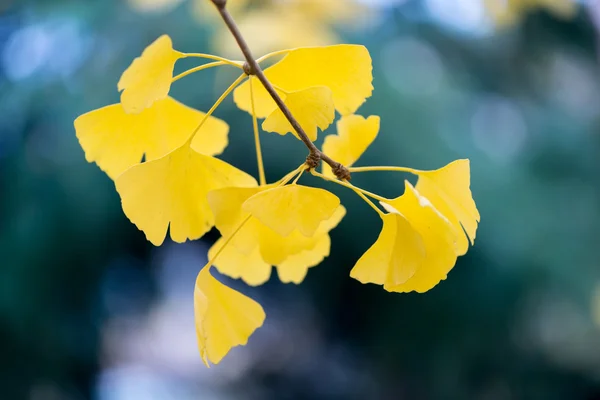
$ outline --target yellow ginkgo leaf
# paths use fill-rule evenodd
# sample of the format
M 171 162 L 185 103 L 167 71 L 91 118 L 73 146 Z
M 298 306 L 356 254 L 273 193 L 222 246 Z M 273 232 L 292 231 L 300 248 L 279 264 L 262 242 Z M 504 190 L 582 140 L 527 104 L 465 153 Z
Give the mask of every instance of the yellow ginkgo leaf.
M 465 230 L 472 243 L 475 239 L 480 215 L 473 200 L 470 188 L 470 164 L 468 159 L 462 159 L 453 162 L 438 170 L 418 172 L 419 178 L 415 189 L 424 197 L 428 199 L 440 213 L 446 217 L 454 227 L 457 233 L 458 255 L 464 255 L 468 248 L 468 240 L 461 227 Z
M 207 195 L 210 191 L 229 186 L 256 186 L 256 181 L 252 177 L 221 160 L 198 153 L 187 145 L 185 145 L 158 159 L 134 166 L 122 173 L 116 181 L 116 188 L 120 195 L 124 212 L 135 225 L 146 234 L 147 239 L 155 245 L 162 245 L 169 225 L 171 238 L 176 242 L 183 242 L 187 239 L 198 239 L 214 225 L 214 217 L 207 200 Z
M 321 223 L 332 216 L 340 204 L 339 198 L 333 194 L 322 189 L 293 184 L 274 188 L 260 192 L 246 200 L 242 207 L 244 211 L 248 212 L 274 231 L 283 236 L 288 236 L 296 229 L 305 236 L 313 236 Z
M 337 123 L 337 135 L 330 135 L 326 136 L 322 147 L 324 153 L 345 166 L 349 167 L 355 163 L 363 153 L 375 139 L 379 131 L 380 123 L 380 118 L 377 116 L 371 116 L 366 119 L 362 116 L 353 114 L 342 117 Z M 323 163 L 323 173 L 328 176 L 335 177 L 329 165 Z
M 234 101 L 239 108 L 251 114 L 252 112 L 250 85 L 250 79 L 252 82 L 252 91 L 254 98 L 254 111 L 257 118 L 265 118 L 271 114 L 277 107 L 270 94 L 266 91 L 259 79 L 254 76 L 250 76 L 247 80 L 236 88 L 233 93 L 233 97 Z M 285 100 L 286 94 L 276 88 L 274 89 L 282 99 Z
M 272 266 L 262 260 L 258 246 L 249 253 L 245 254 L 232 245 L 228 243 L 221 251 L 214 263 L 219 272 L 232 278 L 237 279 L 242 278 L 248 285 L 255 286 L 261 285 L 267 281 L 271 274 Z M 212 260 L 227 240 L 222 237 L 209 249 L 208 258 Z
M 310 237 L 305 236 L 297 230 L 293 231 L 290 235 L 284 237 L 265 225 L 260 231 L 258 237 L 261 256 L 268 263 L 272 265 L 279 265 L 287 260 L 292 256 L 305 251 L 310 251 L 314 249 L 323 235 L 328 234 L 330 230 L 336 227 L 345 215 L 346 211 L 341 204 L 335 211 L 331 217 L 321 222 L 314 235 Z
M 278 265 L 290 256 L 305 250 L 309 250 L 315 247 L 320 236 L 324 235 L 337 226 L 346 213 L 345 208 L 340 205 L 334 212 L 331 217 L 321 222 L 313 236 L 307 237 L 296 230 L 287 236 L 283 236 L 273 230 L 254 217 L 250 217 L 231 239 L 231 245 L 244 254 L 249 255 L 258 247 L 263 260 L 270 265 Z M 250 188 L 233 187 L 216 190 L 208 193 L 208 201 L 215 217 L 215 225 L 223 237 L 229 238 L 249 215 L 247 211 L 243 210 L 242 206 L 245 201 L 257 193 L 276 187 L 274 184 L 260 187 Z
M 215 218 L 215 225 L 223 237 L 229 238 L 248 217 L 250 214 L 242 209 L 242 205 L 247 199 L 260 192 L 276 186 L 269 184 L 268 186 L 252 187 L 229 187 L 212 191 L 208 194 L 207 199 Z M 237 232 L 231 240 L 231 244 L 244 254 L 249 254 L 258 246 L 263 224 L 255 218 L 251 217 Z
M 372 83 L 372 70 L 371 59 L 368 51 L 364 46 L 356 45 L 335 45 L 320 47 L 307 47 L 290 50 L 282 60 L 265 70 L 265 74 L 271 83 L 286 92 L 295 92 L 317 86 L 324 86 L 329 88 L 332 92 L 335 109 L 342 115 L 354 113 L 366 99 L 371 96 L 373 88 Z M 265 116 L 276 109 L 276 105 L 263 88 L 258 88 L 255 92 L 255 108 L 259 117 Z M 248 112 L 252 111 L 248 83 L 245 82 L 234 91 L 234 99 L 238 107 Z M 254 89 L 260 85 L 253 85 Z
M 215 224 L 223 236 L 231 242 L 221 253 L 214 263 L 221 272 L 233 278 L 240 278 L 252 285 L 260 284 L 267 280 L 270 275 L 271 267 L 290 262 L 292 267 L 297 266 L 294 271 L 316 265 L 319 261 L 314 261 L 318 256 L 322 260 L 329 252 L 329 245 L 324 250 L 325 242 L 324 238 L 341 220 L 347 211 L 340 204 L 331 217 L 321 222 L 315 232 L 314 236 L 306 237 L 296 230 L 287 236 L 282 236 L 242 209 L 243 203 L 255 194 L 275 187 L 273 184 L 265 187 L 253 188 L 225 188 L 209 192 L 208 201 L 215 216 Z M 213 258 L 222 241 L 218 241 L 210 250 L 209 258 Z M 292 280 L 297 283 L 300 277 L 298 272 L 294 272 Z M 294 258 L 299 253 L 305 253 L 301 256 Z M 284 267 L 284 273 L 289 269 Z M 238 229 L 243 222 L 242 228 Z
M 228 244 L 215 259 L 214 264 L 221 273 L 235 279 L 242 278 L 248 285 L 256 286 L 267 282 L 271 274 L 272 264 L 265 261 L 261 256 L 259 246 L 246 255 L 233 245 Z M 302 282 L 309 268 L 318 265 L 323 259 L 329 255 L 330 247 L 330 238 L 328 234 L 323 234 L 313 239 L 313 246 L 287 256 L 278 264 L 274 264 L 277 268 L 280 280 L 285 283 L 292 282 L 298 284 Z M 208 255 L 209 259 L 213 259 L 225 242 L 225 238 L 221 238 L 210 249 Z
M 87 162 L 95 162 L 113 180 L 131 166 L 140 163 L 143 157 L 148 161 L 156 159 L 183 145 L 205 116 L 204 113 L 188 107 L 168 97 L 154 103 L 151 107 L 138 114 L 126 114 L 120 104 L 110 105 L 79 116 L 74 123 L 77 136 L 86 156 Z M 193 138 L 192 146 L 197 152 L 207 155 L 218 155 L 227 147 L 229 126 L 220 119 L 210 116 Z
M 404 215 L 409 220 L 412 227 L 422 239 L 425 250 L 425 257 L 421 262 L 413 275 L 407 280 L 401 279 L 397 280 L 389 279 L 384 283 L 384 289 L 396 292 L 405 292 L 416 291 L 421 293 L 429 290 L 446 278 L 448 273 L 456 263 L 457 253 L 456 232 L 452 225 L 425 197 L 421 196 L 409 182 L 405 180 L 405 194 L 387 203 L 381 203 L 390 213 Z
M 322 86 L 305 89 L 295 92 L 288 93 L 285 99 L 285 103 L 293 115 L 305 132 L 311 141 L 315 141 L 317 137 L 318 128 L 323 131 L 334 121 L 335 114 L 331 89 Z M 263 129 L 268 132 L 274 132 L 284 135 L 291 132 L 298 138 L 300 138 L 281 110 L 277 108 L 266 118 L 262 125 Z
M 315 247 L 309 250 L 305 250 L 289 257 L 283 262 L 276 266 L 279 278 L 284 283 L 293 283 L 298 284 L 302 282 L 307 274 L 309 268 L 313 267 L 322 262 L 325 257 L 329 256 L 331 242 L 328 234 L 320 236 L 317 240 Z
M 362 256 L 351 271 L 350 276 L 364 283 L 373 283 L 381 285 L 388 284 L 400 284 L 406 282 L 415 274 L 425 258 L 425 249 L 422 238 L 403 215 L 395 212 L 382 215 L 383 227 L 377 240 Z
M 248 297 L 232 289 L 221 283 L 211 275 L 209 267 L 205 267 L 198 275 L 195 286 L 194 295 L 194 312 L 198 346 L 203 362 L 209 367 L 209 361 L 214 364 L 219 363 L 222 359 L 233 347 L 246 344 L 249 338 L 264 322 L 266 315 L 260 304 Z
M 173 75 L 174 65 L 178 59 L 185 56 L 172 48 L 172 42 L 169 36 L 163 35 L 147 47 L 143 52 L 141 56 L 135 59 L 122 75 L 118 83 L 118 90 L 122 91 L 121 98 L 121 103 L 126 113 L 134 114 L 142 112 L 144 109 L 149 107 L 156 101 L 164 98 L 168 95 Z

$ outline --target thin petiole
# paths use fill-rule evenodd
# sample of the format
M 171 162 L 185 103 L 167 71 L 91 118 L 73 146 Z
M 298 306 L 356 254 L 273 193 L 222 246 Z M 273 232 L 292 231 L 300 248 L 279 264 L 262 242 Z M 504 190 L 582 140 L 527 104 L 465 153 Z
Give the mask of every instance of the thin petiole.
M 252 216 L 250 213 L 238 226 L 233 232 L 225 241 L 222 246 L 218 249 L 216 253 L 207 263 L 201 270 L 205 268 L 209 267 L 214 264 L 214 263 L 218 257 L 225 248 L 231 241 L 234 237 L 242 228 Z
M 282 93 L 286 95 L 290 94 L 289 93 L 289 92 L 276 85 L 272 84 L 273 88 Z
M 342 181 L 334 178 L 331 178 L 318 172 L 314 170 L 310 170 L 312 174 L 319 177 L 323 179 L 340 185 L 355 191 L 361 192 L 363 194 L 375 199 L 379 201 L 390 201 L 386 198 L 365 190 L 355 186 L 350 183 L 346 181 Z
M 211 115 L 215 110 L 225 99 L 241 82 L 245 79 L 246 75 L 242 74 L 227 88 L 219 98 L 207 112 L 202 119 L 199 124 L 194 130 L 188 139 L 186 143 L 190 144 L 197 132 L 198 132 L 205 122 Z
M 187 58 L 192 57 L 200 58 L 209 59 L 222 62 L 226 64 L 234 66 L 238 68 L 242 69 L 243 63 L 240 61 L 229 60 L 229 59 L 222 57 L 209 54 L 199 53 L 183 53 L 183 58 Z
M 291 183 L 295 185 L 303 174 L 305 170 L 303 168 L 293 181 L 293 182 Z
M 391 171 L 406 172 L 414 174 L 417 174 L 425 171 L 410 168 L 406 167 L 386 166 L 375 166 L 371 167 L 351 167 L 347 169 L 351 172 L 361 172 L 384 171 Z
M 372 208 L 381 216 L 385 215 L 385 213 L 380 210 L 367 196 L 360 191 L 355 189 L 352 190 L 359 196 Z
M 266 184 L 266 181 L 264 167 L 261 148 L 257 119 L 255 109 L 255 103 L 253 89 L 252 79 L 249 79 L 249 83 L 251 99 L 252 119 L 256 152 L 257 161 L 259 173 L 259 180 L 261 186 Z
M 286 55 L 292 50 L 288 49 L 285 49 L 287 50 L 281 50 L 270 53 L 263 56 L 257 59 L 257 63 L 259 63 L 268 59 L 275 56 L 282 55 Z
M 277 182 L 276 182 L 278 186 L 282 186 L 286 184 L 293 178 L 298 174 L 303 171 L 306 167 L 307 166 L 303 163 L 298 167 L 294 170 L 287 174 Z
M 192 68 L 181 73 L 174 77 L 173 76 L 172 82 L 175 82 L 179 80 L 184 77 L 194 73 L 197 72 L 214 67 L 225 65 L 229 65 L 228 64 L 221 61 L 216 61 L 218 62 L 214 62 L 205 64 Z

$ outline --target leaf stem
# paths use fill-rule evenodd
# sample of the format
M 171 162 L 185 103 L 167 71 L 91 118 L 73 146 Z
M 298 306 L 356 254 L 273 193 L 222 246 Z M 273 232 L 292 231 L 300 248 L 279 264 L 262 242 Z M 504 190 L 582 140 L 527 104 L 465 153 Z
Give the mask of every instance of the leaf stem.
M 190 144 L 196 134 L 200 129 L 206 121 L 216 109 L 235 88 L 246 78 L 246 74 L 242 74 L 229 86 L 206 113 L 198 125 L 191 134 L 186 143 Z
M 309 138 L 266 76 L 258 63 L 253 57 L 248 45 L 231 15 L 226 7 L 227 0 L 211 0 L 217 9 L 223 20 L 236 41 L 246 60 L 244 67 L 244 71 L 249 75 L 255 75 L 273 99 L 284 115 L 296 132 L 298 136 L 309 150 L 309 155 L 307 158 L 307 166 L 311 169 L 316 168 L 321 160 L 330 165 L 335 175 L 340 179 L 350 179 L 350 173 L 348 169 L 319 150 Z
M 256 61 L 259 63 L 272 57 L 285 54 L 286 55 L 291 51 L 288 49 L 285 50 L 281 50 L 270 53 L 263 56 L 257 59 Z
M 350 189 L 354 191 L 357 191 L 363 194 L 373 198 L 379 201 L 390 201 L 386 198 L 353 185 L 349 182 L 331 178 L 323 174 L 313 170 L 311 170 L 311 174 L 312 174 L 323 179 L 340 185 Z
M 234 237 L 243 227 L 252 216 L 250 213 L 236 228 L 233 232 L 225 241 L 222 246 L 218 249 L 216 253 L 207 263 L 201 270 L 201 271 L 205 268 L 210 268 L 211 264 L 212 266 L 216 260 L 221 253 Z
M 251 100 L 252 122 L 253 124 L 254 138 L 256 150 L 256 154 L 259 173 L 259 181 L 261 186 L 266 184 L 266 180 L 262 155 L 261 146 L 258 127 L 257 119 L 255 109 L 255 103 L 253 89 L 252 79 L 249 79 L 250 94 Z
M 372 208 L 381 216 L 383 216 L 385 213 L 380 210 L 367 196 L 360 191 L 356 189 L 353 189 L 354 192 L 359 196 Z
M 230 60 L 226 58 L 209 54 L 199 53 L 183 53 L 183 58 L 194 57 L 214 60 L 222 62 L 225 64 L 231 65 L 236 67 L 242 69 L 243 63 L 239 61 Z
M 286 184 L 295 176 L 300 173 L 307 166 L 303 163 L 298 167 L 294 170 L 287 174 L 282 178 L 278 181 L 276 182 L 278 186 L 282 186 Z
M 227 63 L 220 61 L 216 61 L 218 62 L 214 62 L 201 65 L 187 70 L 183 72 L 172 78 L 172 83 L 177 81 L 193 73 L 204 70 L 210 68 L 224 65 L 228 65 Z

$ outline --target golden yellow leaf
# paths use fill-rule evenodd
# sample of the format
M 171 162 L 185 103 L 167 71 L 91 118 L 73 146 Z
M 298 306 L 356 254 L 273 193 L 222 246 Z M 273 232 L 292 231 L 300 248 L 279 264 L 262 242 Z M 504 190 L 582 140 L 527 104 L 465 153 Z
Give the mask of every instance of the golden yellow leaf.
M 425 249 L 423 240 L 419 234 L 402 214 L 395 213 L 382 214 L 383 226 L 381 232 L 377 240 L 362 256 L 351 271 L 350 276 L 364 283 L 373 283 L 381 285 L 394 283 L 399 284 L 406 282 L 415 274 L 425 258 Z
M 273 230 L 263 225 L 259 235 L 257 235 L 259 242 L 261 257 L 268 263 L 272 265 L 278 265 L 286 261 L 290 257 L 304 251 L 309 251 L 315 248 L 321 237 L 337 226 L 346 213 L 345 208 L 340 205 L 335 211 L 331 217 L 326 220 L 322 221 L 314 235 L 310 237 L 305 236 L 297 230 L 293 231 L 289 236 L 283 236 L 277 233 Z
M 311 141 L 316 141 L 318 129 L 324 130 L 333 122 L 335 115 L 331 89 L 322 86 L 305 89 L 295 92 L 288 93 L 285 99 L 285 103 L 293 115 L 305 132 Z M 284 135 L 290 132 L 300 139 L 296 132 L 280 109 L 276 108 L 265 120 L 262 125 L 263 130 L 270 132 L 274 132 Z
M 265 313 L 260 304 L 248 297 L 232 289 L 221 283 L 211 275 L 209 267 L 205 267 L 200 272 L 196 280 L 194 295 L 194 312 L 198 346 L 202 359 L 206 366 L 209 366 L 209 361 L 214 364 L 219 363 L 222 359 L 233 347 L 246 344 L 249 338 L 263 323 L 266 317 Z
M 313 250 L 319 245 L 323 246 L 323 236 L 328 234 L 341 220 L 345 214 L 345 208 L 340 205 L 330 218 L 321 222 L 315 232 L 314 236 L 306 237 L 296 230 L 287 236 L 282 236 L 251 215 L 248 220 L 231 239 L 229 247 L 225 248 L 215 263 L 221 272 L 233 278 L 241 278 L 250 284 L 258 284 L 258 275 L 264 279 L 268 278 L 264 265 L 275 266 L 302 252 L 310 252 L 303 257 L 309 261 L 315 257 Z M 225 239 L 229 238 L 238 227 L 250 214 L 242 209 L 242 204 L 256 193 L 270 189 L 273 185 L 267 187 L 253 188 L 225 188 L 209 192 L 208 200 L 215 217 L 215 224 Z M 251 266 L 239 268 L 242 259 L 247 259 L 242 264 Z M 258 258 L 263 262 L 259 263 Z
M 259 249 L 257 246 L 250 253 L 245 254 L 230 243 L 226 245 L 213 263 L 221 273 L 235 279 L 242 278 L 248 285 L 255 286 L 261 285 L 267 281 L 271 274 L 272 266 L 262 260 Z M 216 254 L 226 241 L 226 239 L 222 237 L 209 249 L 208 258 L 213 259 Z
M 349 167 L 355 163 L 374 140 L 379 132 L 380 120 L 379 116 L 369 116 L 366 120 L 363 116 L 353 114 L 342 117 L 337 123 L 337 135 L 330 135 L 326 136 L 322 147 L 324 153 L 345 166 Z M 323 162 L 323 173 L 328 176 L 334 177 L 331 167 Z
M 258 119 L 259 118 L 265 118 L 271 114 L 277 107 L 271 96 L 266 90 L 260 81 L 255 76 L 251 76 L 233 91 L 233 97 L 234 101 L 239 108 L 251 114 L 252 112 L 250 85 L 249 80 L 252 80 L 252 84 L 255 106 L 254 111 Z M 285 101 L 286 97 L 285 93 L 275 88 L 275 90 L 281 98 Z
M 248 217 L 249 213 L 242 209 L 242 205 L 247 199 L 260 192 L 276 186 L 272 185 L 248 188 L 234 187 L 229 187 L 212 191 L 208 194 L 207 199 L 215 218 L 215 225 L 223 237 L 229 238 L 243 221 Z M 244 254 L 250 254 L 258 245 L 263 225 L 255 218 L 251 217 L 235 235 L 232 239 L 231 244 Z
M 267 282 L 271 274 L 272 265 L 263 259 L 260 252 L 260 247 L 256 247 L 250 253 L 246 254 L 230 243 L 222 251 L 214 262 L 219 272 L 235 279 L 242 278 L 248 285 L 256 286 Z M 318 265 L 323 259 L 329 255 L 330 247 L 330 239 L 328 234 L 323 234 L 317 237 L 311 238 L 311 245 L 299 251 L 288 253 L 279 264 L 274 264 L 277 268 L 280 280 L 285 283 L 292 282 L 298 284 L 302 282 L 309 268 Z M 208 255 L 209 259 L 213 259 L 217 252 L 223 245 L 225 238 L 220 238 L 210 249 Z M 278 245 L 274 242 L 270 242 L 271 247 Z M 264 226 L 265 230 L 273 231 Z
M 421 293 L 429 290 L 446 278 L 448 273 L 456 263 L 457 255 L 456 231 L 450 222 L 424 197 L 407 181 L 405 181 L 405 193 L 401 196 L 386 203 L 380 203 L 392 214 L 399 214 L 405 216 L 414 230 L 421 238 L 425 250 L 425 254 L 414 274 L 408 279 L 388 279 L 383 286 L 385 290 L 397 292 L 405 292 L 416 291 Z
M 293 184 L 269 189 L 256 194 L 244 202 L 242 209 L 251 214 L 267 226 L 282 236 L 288 236 L 296 229 L 305 236 L 313 236 L 321 223 L 331 217 L 340 204 L 339 198 L 326 190 Z
M 134 114 L 142 112 L 146 108 L 150 107 L 155 101 L 163 99 L 168 95 L 173 75 L 174 65 L 178 59 L 184 57 L 183 54 L 173 49 L 171 40 L 169 36 L 163 35 L 147 47 L 143 52 L 141 56 L 135 59 L 122 75 L 118 83 L 118 90 L 122 91 L 121 98 L 121 103 L 126 113 Z
M 271 265 L 276 265 L 282 262 L 288 257 L 301 251 L 312 249 L 316 244 L 318 237 L 329 232 L 339 223 L 346 213 L 345 208 L 340 205 L 329 218 L 320 223 L 314 235 L 309 237 L 305 236 L 296 230 L 287 236 L 282 236 L 262 223 L 256 217 L 251 217 L 236 234 L 231 240 L 231 244 L 244 254 L 249 254 L 258 246 L 263 259 Z M 274 184 L 260 187 L 250 188 L 230 187 L 212 191 L 207 196 L 208 202 L 215 216 L 215 225 L 219 230 L 222 236 L 228 238 L 249 215 L 250 213 L 242 209 L 244 202 L 257 193 L 276 187 Z
M 368 51 L 364 46 L 356 45 L 335 45 L 333 46 L 298 48 L 291 50 L 282 60 L 265 70 L 265 74 L 271 83 L 286 92 L 295 92 L 317 86 L 324 86 L 329 88 L 332 92 L 335 109 L 342 115 L 354 113 L 366 99 L 371 96 L 373 88 L 372 83 L 372 70 L 371 59 Z M 276 109 L 276 105 L 272 99 L 265 95 L 264 89 L 260 88 L 255 93 L 257 116 L 265 116 Z M 238 107 L 251 113 L 251 106 L 248 83 L 245 82 L 234 91 L 234 99 Z
M 419 178 L 416 189 L 419 193 L 430 201 L 438 211 L 448 219 L 455 229 L 457 234 L 458 255 L 464 255 L 468 248 L 468 241 L 461 224 L 472 243 L 475 239 L 480 216 L 470 190 L 470 164 L 468 159 L 462 159 L 453 162 L 438 170 L 418 172 Z
M 308 269 L 321 263 L 325 257 L 329 256 L 331 242 L 328 234 L 318 236 L 314 249 L 304 250 L 301 252 L 290 256 L 281 263 L 276 266 L 279 278 L 284 283 L 293 283 L 298 284 L 302 282 L 307 274 Z
M 135 225 L 146 234 L 147 239 L 155 245 L 162 245 L 169 225 L 171 238 L 176 242 L 183 242 L 187 239 L 198 239 L 214 225 L 214 217 L 207 200 L 207 192 L 229 186 L 256 186 L 255 179 L 225 162 L 215 158 L 201 154 L 185 145 L 158 159 L 133 166 L 118 177 L 116 181 L 116 188 L 120 195 L 124 212 Z
M 87 162 L 95 162 L 113 180 L 130 167 L 141 162 L 143 155 L 147 162 L 156 159 L 183 145 L 204 117 L 204 113 L 188 107 L 168 97 L 155 103 L 151 107 L 138 114 L 126 114 L 120 104 L 110 105 L 79 116 L 74 123 L 77 136 L 86 156 Z M 210 116 L 205 122 L 193 139 L 192 146 L 197 152 L 207 155 L 218 155 L 224 150 L 228 143 L 229 126 L 220 119 Z

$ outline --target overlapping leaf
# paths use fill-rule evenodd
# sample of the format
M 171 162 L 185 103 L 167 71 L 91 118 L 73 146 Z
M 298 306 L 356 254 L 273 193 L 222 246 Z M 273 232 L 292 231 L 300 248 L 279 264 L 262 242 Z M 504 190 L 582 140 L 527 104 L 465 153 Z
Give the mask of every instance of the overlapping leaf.
M 279 62 L 265 70 L 265 74 L 284 100 L 293 93 L 295 97 L 302 95 L 313 97 L 302 101 L 298 98 L 292 103 L 311 104 L 311 109 L 328 110 L 330 99 L 323 95 L 315 96 L 314 89 L 308 92 L 307 89 L 318 87 L 327 87 L 331 92 L 334 108 L 342 115 L 351 114 L 371 95 L 373 88 L 371 58 L 366 48 L 358 45 L 337 45 L 329 46 L 293 49 Z M 251 77 L 253 84 L 256 115 L 260 118 L 266 118 L 278 108 L 270 96 L 255 78 Z M 245 82 L 234 91 L 234 99 L 238 107 L 248 112 L 252 110 L 249 82 Z M 323 118 L 320 125 L 312 121 L 310 127 L 317 124 L 322 130 L 326 120 Z M 322 102 L 320 106 L 315 105 L 317 101 Z
M 317 86 L 295 92 L 288 93 L 285 99 L 285 103 L 294 117 L 304 130 L 311 141 L 317 140 L 318 129 L 324 130 L 333 122 L 335 115 L 332 93 L 329 88 L 322 86 Z M 263 130 L 270 132 L 275 132 L 283 135 L 291 133 L 300 138 L 288 120 L 280 109 L 276 108 L 265 120 L 262 125 Z
M 458 248 L 456 242 L 456 233 L 454 227 L 440 212 L 406 180 L 405 185 L 405 194 L 387 203 L 381 203 L 392 214 L 398 213 L 407 216 L 413 229 L 422 239 L 425 250 L 425 256 L 414 275 L 404 282 L 387 280 L 383 286 L 387 291 L 402 292 L 407 292 L 411 291 L 424 292 L 429 290 L 446 278 L 448 273 L 456 263 Z
M 252 177 L 221 160 L 198 153 L 187 144 L 163 157 L 131 167 L 116 180 L 116 187 L 121 197 L 123 210 L 127 216 L 140 230 L 144 231 L 148 240 L 157 246 L 163 243 L 169 225 L 171 238 L 177 242 L 183 242 L 187 239 L 198 239 L 214 225 L 214 217 L 207 201 L 207 195 L 210 191 L 229 186 L 256 186 L 256 181 Z
M 403 214 L 395 212 L 382 215 L 383 227 L 377 240 L 362 256 L 351 271 L 350 276 L 364 283 L 373 283 L 381 285 L 388 284 L 399 284 L 408 281 L 417 271 L 421 266 L 426 256 L 423 239 Z
M 470 164 L 468 159 L 462 159 L 453 162 L 438 170 L 417 172 L 419 177 L 416 187 L 417 191 L 431 202 L 434 206 L 452 225 L 457 233 L 457 242 L 459 255 L 465 254 L 468 248 L 468 238 L 474 243 L 480 215 L 473 200 L 470 188 Z
M 272 188 L 258 193 L 245 201 L 242 207 L 244 211 L 248 212 L 267 226 L 282 236 L 289 236 L 295 229 L 307 237 L 313 236 L 321 223 L 331 217 L 340 204 L 339 198 L 326 190 L 299 185 L 289 185 Z
M 230 239 L 230 245 L 224 249 L 215 263 L 219 271 L 234 278 L 241 278 L 251 285 L 261 284 L 270 277 L 271 266 L 277 266 L 285 271 L 307 269 L 312 266 L 316 265 L 315 258 L 322 258 L 328 255 L 329 247 L 325 248 L 325 241 L 324 236 L 328 236 L 328 232 L 338 224 L 345 214 L 344 206 L 338 206 L 329 218 L 321 222 L 312 236 L 306 237 L 296 229 L 285 237 L 267 226 L 242 208 L 245 202 L 258 193 L 270 190 L 274 185 L 260 188 L 226 188 L 214 191 L 209 194 L 208 199 L 215 216 L 215 224 L 223 236 Z M 223 241 L 219 241 L 212 247 L 211 254 L 215 254 Z M 230 237 L 247 217 L 250 217 L 234 236 Z M 293 282 L 298 282 L 299 276 L 295 271 Z M 247 268 L 239 265 L 247 265 Z
M 324 153 L 345 166 L 349 167 L 353 165 L 376 138 L 379 131 L 380 119 L 378 116 L 371 116 L 365 119 L 363 116 L 353 114 L 342 117 L 337 123 L 337 135 L 330 135 L 326 136 L 322 147 Z M 333 177 L 334 175 L 329 164 L 323 164 L 323 173 L 328 176 Z
M 154 160 L 183 145 L 205 116 L 204 113 L 183 105 L 170 97 L 154 102 L 153 106 L 137 114 L 126 114 L 120 104 L 111 105 L 84 114 L 77 118 L 74 123 L 77 136 L 86 156 L 87 162 L 94 162 L 113 179 L 130 167 L 141 162 L 143 156 L 146 161 Z M 195 135 L 192 144 L 193 149 L 204 155 L 219 155 L 228 144 L 228 125 L 220 119 L 210 116 Z
M 455 230 L 451 223 L 424 197 L 406 181 L 404 195 L 382 204 L 390 213 L 383 216 L 384 226 L 380 235 L 376 242 L 359 261 L 350 274 L 363 283 L 370 282 L 383 285 L 386 290 L 396 292 L 405 292 L 416 291 L 421 293 L 429 290 L 446 278 L 448 273 L 456 263 L 458 250 Z

